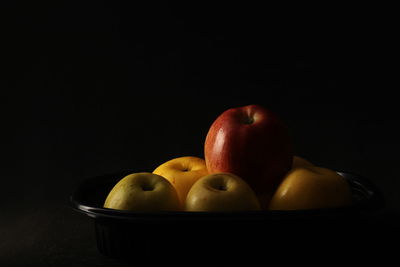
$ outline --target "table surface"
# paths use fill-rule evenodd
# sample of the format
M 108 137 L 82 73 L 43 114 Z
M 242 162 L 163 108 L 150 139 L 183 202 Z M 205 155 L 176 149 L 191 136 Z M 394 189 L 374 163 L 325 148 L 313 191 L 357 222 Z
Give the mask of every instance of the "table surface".
M 0 247 L 0 261 L 3 266 L 46 266 L 124 266 L 128 264 L 101 255 L 97 249 L 93 220 L 73 210 L 66 205 L 49 205 L 39 208 L 35 207 L 22 211 L 24 214 L 10 214 L 3 216 L 0 224 L 2 241 Z M 348 255 L 348 251 L 353 251 L 352 256 L 371 251 L 377 256 L 379 251 L 385 250 L 385 259 L 395 255 L 393 243 L 399 237 L 398 228 L 400 221 L 399 213 L 384 213 L 379 216 L 378 222 L 373 223 L 365 235 L 365 240 L 353 240 L 353 238 L 343 238 L 343 242 L 351 242 L 347 246 L 341 245 L 342 249 L 348 250 L 343 254 Z M 254 252 L 260 253 L 258 242 L 259 236 L 255 235 L 252 239 L 256 243 L 247 245 L 255 247 Z M 173 254 L 168 261 L 174 261 L 185 257 Z M 319 245 L 332 249 L 333 245 L 322 241 Z M 137 255 L 132 251 L 132 257 L 137 257 L 139 263 L 145 255 Z M 369 249 L 358 251 L 361 241 Z M 206 246 L 201 251 L 210 255 L 214 252 L 209 251 Z M 250 257 L 247 249 L 247 254 L 242 251 L 242 257 Z M 254 259 L 266 257 L 262 255 L 253 255 Z M 210 242 L 218 242 L 218 236 L 215 236 Z M 299 248 L 295 250 L 298 254 L 303 250 Z M 308 244 L 306 240 L 301 240 L 304 245 Z M 269 248 L 270 244 L 266 243 L 264 248 Z M 312 241 L 312 233 L 307 237 Z M 285 250 L 293 252 L 290 247 Z M 178 245 L 172 241 L 170 245 Z M 321 250 L 330 255 L 328 251 Z M 352 232 L 346 232 L 350 236 Z M 283 229 L 277 227 L 278 231 Z

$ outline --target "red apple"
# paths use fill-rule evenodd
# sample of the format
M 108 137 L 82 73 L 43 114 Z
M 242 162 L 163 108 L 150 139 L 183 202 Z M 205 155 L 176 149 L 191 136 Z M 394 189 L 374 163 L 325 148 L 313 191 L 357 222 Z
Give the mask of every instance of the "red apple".
M 293 157 L 291 141 L 286 127 L 279 117 L 269 110 L 259 105 L 249 105 L 244 107 L 232 108 L 227 110 L 220 115 L 213 123 L 210 128 L 205 141 L 205 160 L 209 173 L 224 172 L 233 173 L 245 180 L 258 195 L 270 195 L 277 187 L 285 175 L 291 168 Z

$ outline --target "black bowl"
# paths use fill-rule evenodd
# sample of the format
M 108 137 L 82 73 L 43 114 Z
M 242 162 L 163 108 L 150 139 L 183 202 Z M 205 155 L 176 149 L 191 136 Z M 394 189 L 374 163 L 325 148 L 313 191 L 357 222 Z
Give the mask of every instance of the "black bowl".
M 358 235 L 363 237 L 372 217 L 384 207 L 383 195 L 369 179 L 345 172 L 338 172 L 350 185 L 353 196 L 353 205 L 344 207 L 311 210 L 277 211 L 214 212 L 186 212 L 182 211 L 146 212 L 139 212 L 115 210 L 102 207 L 106 197 L 115 184 L 122 178 L 134 171 L 121 172 L 87 179 L 80 184 L 70 198 L 72 208 L 94 219 L 98 250 L 103 254 L 110 257 L 124 259 L 131 259 L 133 255 L 144 255 L 156 251 L 166 253 L 176 253 L 176 250 L 190 252 L 194 247 L 211 249 L 215 251 L 227 250 L 254 251 L 249 244 L 255 243 L 250 240 L 270 240 L 276 247 L 283 246 L 291 239 L 292 244 L 304 240 L 318 239 L 319 241 L 334 240 L 347 240 L 351 236 L 353 241 Z

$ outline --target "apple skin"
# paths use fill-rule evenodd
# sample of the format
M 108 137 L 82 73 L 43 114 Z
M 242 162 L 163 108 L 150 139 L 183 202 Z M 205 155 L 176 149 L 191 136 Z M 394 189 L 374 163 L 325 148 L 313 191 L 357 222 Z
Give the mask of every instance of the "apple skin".
M 260 205 L 254 192 L 248 184 L 242 178 L 230 173 L 216 173 L 205 176 L 200 179 L 193 185 L 188 194 L 186 199 L 185 208 L 186 211 L 200 211 L 217 212 L 242 211 L 261 210 Z
M 152 173 L 144 172 L 127 175 L 121 179 L 112 189 L 105 200 L 104 207 L 112 209 L 138 211 L 172 211 L 181 210 L 181 206 L 175 188 L 170 183 L 170 182 L 163 177 Z
M 351 205 L 352 201 L 352 194 L 349 186 L 345 179 L 334 171 L 326 168 L 311 166 L 301 167 L 292 169 L 285 177 L 273 196 L 269 204 L 269 210 L 300 210 L 309 209 L 332 208 Z
M 183 205 L 186 199 L 187 194 L 194 183 L 199 179 L 204 176 L 208 175 L 208 171 L 204 159 L 196 157 L 190 156 L 185 156 L 170 160 L 162 164 L 155 169 L 153 173 L 160 175 L 167 179 L 175 188 L 178 194 L 180 201 Z
M 275 114 L 263 107 L 258 105 L 249 105 L 244 107 L 232 108 L 227 110 L 220 115 L 213 123 L 210 128 L 206 137 L 204 149 L 206 163 L 209 173 L 224 172 L 233 173 L 245 180 L 257 194 L 267 195 L 274 191 L 286 173 L 291 169 L 293 157 L 292 144 L 286 126 Z

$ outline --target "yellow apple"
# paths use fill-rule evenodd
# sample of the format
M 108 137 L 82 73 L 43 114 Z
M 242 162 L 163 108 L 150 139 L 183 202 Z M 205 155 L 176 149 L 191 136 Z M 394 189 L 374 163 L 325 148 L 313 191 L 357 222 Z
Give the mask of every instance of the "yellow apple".
M 285 177 L 274 194 L 269 204 L 269 209 L 274 210 L 294 210 L 307 209 L 330 208 L 350 205 L 352 201 L 352 195 L 348 184 L 345 179 L 334 171 L 329 169 L 313 166 L 300 167 L 292 169 Z
M 152 173 L 160 175 L 165 178 L 174 186 L 176 190 L 181 203 L 183 204 L 185 202 L 187 194 L 194 183 L 200 178 L 208 174 L 207 168 L 204 159 L 196 157 L 190 156 L 186 156 L 173 159 L 166 162 L 157 167 Z
M 234 174 L 228 173 L 215 173 L 203 177 L 196 182 L 192 187 L 189 192 L 186 199 L 185 208 L 186 211 L 240 211 L 261 210 L 260 205 L 254 192 L 244 180 Z
M 181 206 L 176 191 L 169 181 L 161 176 L 151 173 L 143 172 L 141 173 L 134 173 L 126 176 L 119 181 L 112 189 L 109 193 L 105 201 L 104 206 L 106 208 L 122 210 L 143 211 L 153 211 L 176 210 L 180 210 Z
M 291 165 L 291 170 L 297 168 L 305 167 L 314 166 L 311 162 L 301 157 L 297 156 L 293 156 L 292 167 Z M 258 194 L 257 193 L 257 197 L 262 207 L 262 209 L 268 209 L 269 202 L 270 202 L 274 192 L 266 192 L 268 193 Z

